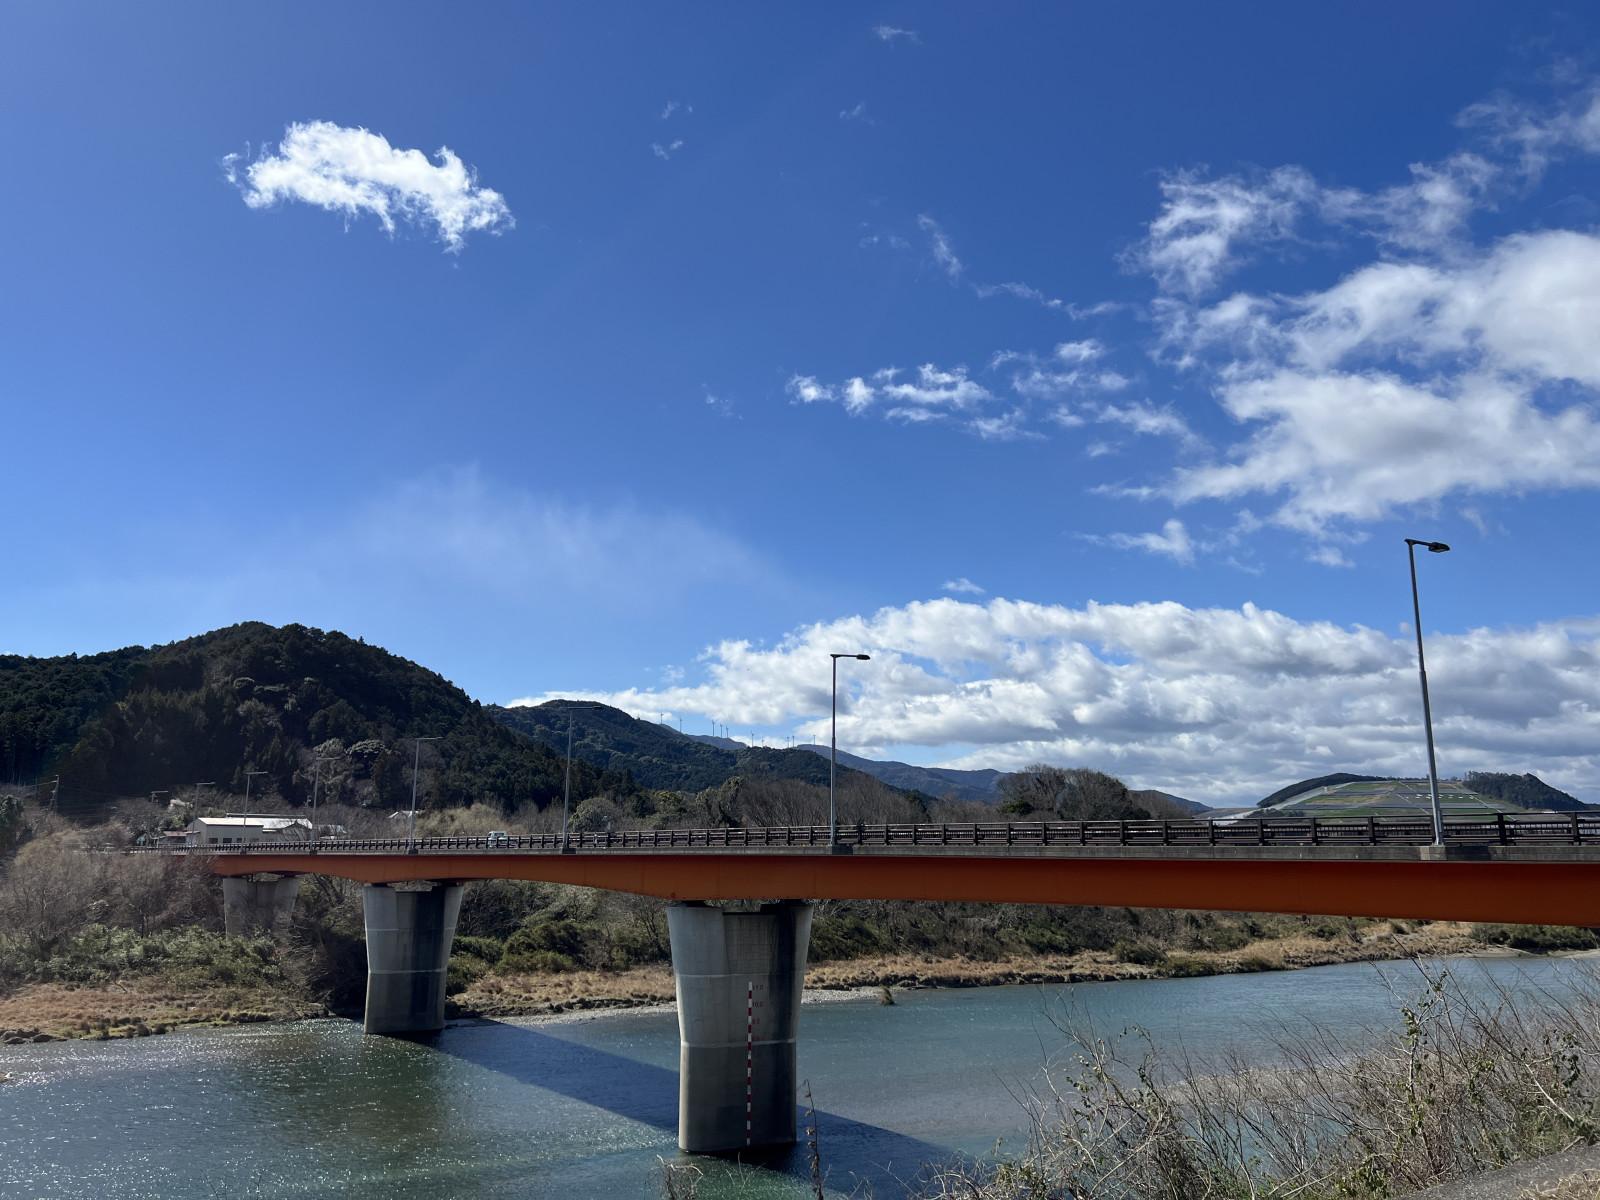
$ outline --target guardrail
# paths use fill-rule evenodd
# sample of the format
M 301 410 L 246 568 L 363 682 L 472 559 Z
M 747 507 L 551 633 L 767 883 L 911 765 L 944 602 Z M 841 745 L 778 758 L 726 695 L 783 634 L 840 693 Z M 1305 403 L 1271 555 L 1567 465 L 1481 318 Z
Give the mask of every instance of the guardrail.
M 847 847 L 969 847 L 987 849 L 1011 847 L 1378 846 L 1432 844 L 1433 825 L 1429 818 L 1370 817 L 1366 818 L 1278 818 L 1222 822 L 1201 820 L 987 822 L 903 824 L 841 824 L 836 843 Z M 574 833 L 564 842 L 560 834 L 319 840 L 314 849 L 332 852 L 411 853 L 470 850 L 504 852 L 797 848 L 829 847 L 829 829 L 825 826 L 634 830 Z M 1600 845 L 1600 811 L 1564 814 L 1508 815 L 1444 822 L 1444 839 L 1449 845 Z M 229 846 L 136 848 L 138 853 L 234 853 L 304 851 L 313 848 L 303 840 Z

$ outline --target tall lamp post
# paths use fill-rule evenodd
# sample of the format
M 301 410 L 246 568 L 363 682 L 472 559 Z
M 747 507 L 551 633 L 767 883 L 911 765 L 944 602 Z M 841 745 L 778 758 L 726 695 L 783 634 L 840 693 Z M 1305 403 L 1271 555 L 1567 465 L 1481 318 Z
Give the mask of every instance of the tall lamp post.
M 268 773 L 262 770 L 247 770 L 244 773 L 246 780 L 245 808 L 248 815 L 251 793 L 251 787 L 254 777 Z
M 1413 601 L 1414 620 L 1427 750 L 1431 801 L 1434 829 L 1434 845 L 1444 845 L 1444 831 L 1439 792 L 1429 693 L 1425 666 L 1415 554 L 1415 549 L 1420 546 L 1435 554 L 1449 551 L 1450 547 L 1444 543 L 1407 537 L 1407 543 Z
M 415 853 L 415 822 L 417 798 L 418 778 L 420 767 L 420 747 L 423 742 L 441 740 L 439 736 L 412 738 L 415 744 L 412 793 L 410 810 L 408 818 L 408 853 Z
M 316 821 L 317 803 L 323 764 L 329 760 L 320 757 L 314 760 L 315 773 L 311 809 L 311 827 L 309 833 L 310 850 L 315 854 L 317 838 L 317 826 Z M 413 796 L 413 810 L 415 807 L 415 790 Z
M 569 838 L 570 790 L 573 750 L 575 711 L 580 708 L 605 708 L 609 706 L 598 703 L 570 702 L 567 707 L 568 715 L 568 725 L 563 794 L 563 809 L 561 833 L 561 853 L 571 853 L 571 848 Z
M 829 788 L 829 849 L 837 848 L 837 812 L 835 786 L 837 753 L 837 673 L 838 663 L 841 658 L 868 661 L 871 657 L 864 653 L 830 653 L 832 672 L 832 699 Z

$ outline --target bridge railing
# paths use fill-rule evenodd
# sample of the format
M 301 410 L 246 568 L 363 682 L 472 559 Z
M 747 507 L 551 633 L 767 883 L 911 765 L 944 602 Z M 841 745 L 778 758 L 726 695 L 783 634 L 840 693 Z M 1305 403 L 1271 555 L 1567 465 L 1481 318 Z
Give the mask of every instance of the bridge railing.
M 836 843 L 854 848 L 970 847 L 976 849 L 1072 847 L 1415 846 L 1433 843 L 1433 822 L 1425 817 L 1310 817 L 1230 820 L 1038 821 L 892 824 L 840 824 Z M 455 851 L 528 852 L 709 849 L 828 848 L 830 840 L 827 825 L 595 831 L 574 833 L 564 842 L 560 834 L 475 835 L 443 837 L 318 840 L 315 849 L 336 852 L 451 852 Z M 1600 811 L 1551 814 L 1505 814 L 1445 821 L 1443 831 L 1448 845 L 1600 845 Z M 308 850 L 306 840 L 293 840 L 225 846 L 183 847 L 215 853 L 250 854 Z M 139 852 L 170 852 L 166 847 L 149 847 Z

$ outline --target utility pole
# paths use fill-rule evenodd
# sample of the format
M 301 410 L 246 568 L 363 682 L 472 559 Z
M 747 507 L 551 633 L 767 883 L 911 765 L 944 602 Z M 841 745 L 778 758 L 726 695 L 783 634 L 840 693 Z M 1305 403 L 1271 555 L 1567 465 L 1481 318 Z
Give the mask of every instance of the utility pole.
M 52 814 L 56 813 L 59 793 L 60 777 L 58 774 L 53 781 L 50 807 Z

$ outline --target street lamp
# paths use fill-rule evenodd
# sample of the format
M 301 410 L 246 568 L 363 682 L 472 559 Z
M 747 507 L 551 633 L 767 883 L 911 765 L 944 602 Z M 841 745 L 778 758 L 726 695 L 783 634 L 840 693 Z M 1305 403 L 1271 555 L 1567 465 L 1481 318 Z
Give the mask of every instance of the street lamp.
M 575 711 L 580 708 L 605 708 L 609 706 L 599 703 L 572 702 L 567 705 L 568 717 L 568 728 L 563 798 L 563 812 L 561 832 L 561 853 L 571 853 L 569 837 L 570 798 L 570 787 L 573 752 L 573 741 L 575 717 Z
M 249 808 L 253 777 L 269 773 L 263 770 L 245 771 L 246 785 L 245 810 L 248 814 Z
M 1420 546 L 1435 554 L 1448 552 L 1451 548 L 1445 543 L 1407 537 L 1407 541 L 1413 599 L 1414 621 L 1427 749 L 1431 800 L 1434 829 L 1434 844 L 1440 846 L 1444 844 L 1444 831 L 1438 784 L 1435 750 L 1431 718 L 1431 710 L 1425 665 L 1415 555 L 1415 549 Z
M 315 853 L 317 838 L 317 829 L 316 818 L 318 794 L 323 763 L 330 760 L 318 756 L 314 761 L 315 772 L 311 808 L 311 827 L 309 833 L 310 850 Z M 415 775 L 414 778 L 413 801 L 413 811 L 415 808 Z
M 443 740 L 438 736 L 412 738 L 415 744 L 412 794 L 410 811 L 408 817 L 408 853 L 415 853 L 415 824 L 418 778 L 420 767 L 420 747 L 423 742 L 430 741 Z
M 830 850 L 837 846 L 837 814 L 835 788 L 837 745 L 837 671 L 838 661 L 842 658 L 868 661 L 871 657 L 864 653 L 830 653 L 832 669 L 832 725 L 830 755 L 829 796 L 829 842 Z

